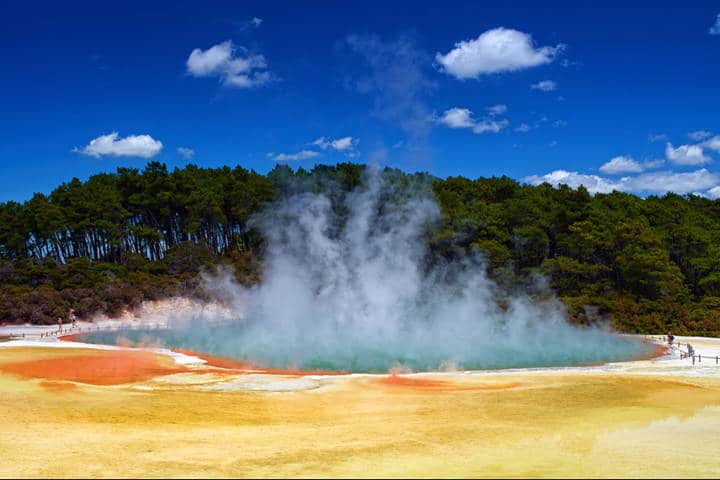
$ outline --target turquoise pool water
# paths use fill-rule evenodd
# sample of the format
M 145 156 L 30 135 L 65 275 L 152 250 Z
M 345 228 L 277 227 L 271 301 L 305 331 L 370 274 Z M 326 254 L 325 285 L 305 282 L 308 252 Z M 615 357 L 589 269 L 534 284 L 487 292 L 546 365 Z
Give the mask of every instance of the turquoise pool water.
M 80 341 L 103 344 L 117 344 L 129 341 L 134 344 L 158 346 L 173 349 L 182 349 L 239 360 L 268 368 L 296 368 L 304 370 L 316 370 L 376 373 L 383 373 L 398 367 L 416 371 L 433 371 L 447 369 L 471 370 L 534 367 L 572 366 L 592 363 L 620 361 L 650 354 L 653 347 L 638 340 L 595 329 L 572 328 L 563 330 L 562 335 L 533 335 L 521 342 L 506 340 L 501 334 L 490 335 L 479 332 L 452 332 L 424 334 L 416 331 L 395 335 L 344 335 L 342 330 L 331 332 L 269 332 L 243 324 L 208 327 L 191 326 L 165 330 L 140 330 L 100 331 L 81 335 Z

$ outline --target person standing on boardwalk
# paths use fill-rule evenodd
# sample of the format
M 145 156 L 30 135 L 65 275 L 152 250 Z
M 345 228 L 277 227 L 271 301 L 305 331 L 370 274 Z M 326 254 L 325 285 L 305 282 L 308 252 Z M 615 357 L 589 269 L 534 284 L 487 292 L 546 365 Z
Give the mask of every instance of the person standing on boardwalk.
M 74 308 L 70 308 L 68 314 L 68 320 L 71 324 L 73 329 L 76 325 L 76 320 L 77 318 L 74 312 Z
M 60 331 L 62 330 L 62 326 L 63 320 L 62 322 L 62 317 L 58 317 L 58 331 Z

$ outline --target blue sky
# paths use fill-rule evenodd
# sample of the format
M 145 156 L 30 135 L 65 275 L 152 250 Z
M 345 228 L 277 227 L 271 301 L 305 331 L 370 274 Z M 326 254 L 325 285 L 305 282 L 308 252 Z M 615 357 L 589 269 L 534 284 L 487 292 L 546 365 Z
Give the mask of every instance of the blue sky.
M 601 2 L 354 2 L 265 2 L 126 2 L 122 4 L 9 2 L 0 7 L 0 201 L 29 199 L 35 191 L 48 193 L 61 182 L 124 166 L 141 168 L 151 159 L 176 167 L 190 162 L 203 166 L 240 165 L 265 173 L 279 161 L 294 167 L 351 160 L 428 171 L 441 177 L 508 175 L 521 181 L 584 184 L 594 191 L 624 190 L 645 195 L 670 191 L 720 196 L 720 2 Z

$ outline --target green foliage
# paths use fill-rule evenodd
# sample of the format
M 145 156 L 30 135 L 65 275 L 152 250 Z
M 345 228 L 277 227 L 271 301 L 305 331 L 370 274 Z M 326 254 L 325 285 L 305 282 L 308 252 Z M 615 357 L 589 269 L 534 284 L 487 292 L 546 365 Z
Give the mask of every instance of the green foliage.
M 84 317 L 100 311 L 114 315 L 147 299 L 157 299 L 180 294 L 206 296 L 199 285 L 198 272 L 213 272 L 220 263 L 234 269 L 237 280 L 249 286 L 261 279 L 264 241 L 249 219 L 281 196 L 305 191 L 327 194 L 336 212 L 343 216 L 345 195 L 366 180 L 366 166 L 354 164 L 318 165 L 310 171 L 279 165 L 264 176 L 240 167 L 204 168 L 192 165 L 170 171 L 162 163 L 150 162 L 143 170 L 128 168 L 62 184 L 48 195 L 38 193 L 25 203 L 0 203 L 0 322 L 53 323 L 71 307 Z M 542 272 L 567 307 L 571 320 L 585 324 L 608 319 L 620 330 L 632 332 L 672 331 L 720 336 L 720 202 L 691 195 L 641 198 L 620 192 L 592 196 L 583 188 L 522 185 L 507 177 L 438 179 L 424 173 L 408 174 L 396 169 L 385 169 L 384 174 L 394 188 L 389 190 L 380 208 L 388 211 L 413 192 L 434 196 L 442 211 L 441 221 L 428 229 L 429 262 L 472 255 L 484 258 L 488 272 L 501 286 L 530 285 L 538 272 Z
M 694 196 L 683 197 L 672 194 L 644 199 L 628 194 L 616 192 L 592 196 L 583 188 L 520 185 L 505 177 L 486 179 L 451 178 L 435 181 L 433 191 L 444 212 L 443 222 L 430 244 L 439 255 L 458 257 L 480 249 L 489 259 L 489 271 L 503 284 L 521 281 L 540 268 L 567 307 L 572 321 L 586 323 L 609 319 L 617 329 L 630 332 L 659 332 L 671 329 L 676 332 L 720 335 L 720 226 L 720 202 Z
M 216 255 L 210 250 L 203 245 L 191 242 L 182 242 L 175 245 L 168 250 L 163 261 L 167 268 L 168 273 L 175 275 L 184 273 L 197 274 L 203 269 L 212 269 L 217 261 Z

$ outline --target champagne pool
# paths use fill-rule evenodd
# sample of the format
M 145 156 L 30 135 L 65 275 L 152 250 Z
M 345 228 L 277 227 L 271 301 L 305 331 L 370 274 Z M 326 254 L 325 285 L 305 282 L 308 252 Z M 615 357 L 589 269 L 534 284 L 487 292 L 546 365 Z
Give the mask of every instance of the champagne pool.
M 425 333 L 417 329 L 389 334 L 378 333 L 359 335 L 354 332 L 345 333 L 340 329 L 330 332 L 271 331 L 256 328 L 258 324 L 244 323 L 208 326 L 189 325 L 179 328 L 161 329 L 132 329 L 90 332 L 76 337 L 77 341 L 101 344 L 141 346 L 188 350 L 203 354 L 231 359 L 270 369 L 296 369 L 306 371 L 331 371 L 355 373 L 385 373 L 395 369 L 408 370 L 412 372 L 574 366 L 621 361 L 651 356 L 656 350 L 656 346 L 632 337 L 615 334 L 601 329 L 576 327 L 545 333 L 540 330 L 521 341 L 498 332 L 457 332 L 449 331 Z
M 542 279 L 510 288 L 498 286 L 487 274 L 487 260 L 480 251 L 450 258 L 432 252 L 427 240 L 443 215 L 427 185 L 399 184 L 390 172 L 370 169 L 362 185 L 343 198 L 334 200 L 321 193 L 291 194 L 252 219 L 267 242 L 261 283 L 249 287 L 238 284 L 231 273 L 205 278 L 205 289 L 220 297 L 230 312 L 224 316 L 204 310 L 171 313 L 168 330 L 134 330 L 90 333 L 82 341 L 110 344 L 158 346 L 232 359 L 266 369 L 368 373 L 409 370 L 413 372 L 571 366 L 620 361 L 653 355 L 655 346 L 596 327 L 582 327 L 568 323 L 565 307 L 544 288 Z

